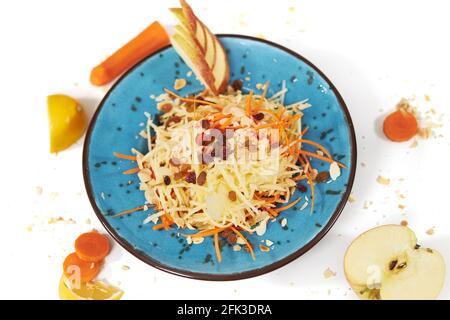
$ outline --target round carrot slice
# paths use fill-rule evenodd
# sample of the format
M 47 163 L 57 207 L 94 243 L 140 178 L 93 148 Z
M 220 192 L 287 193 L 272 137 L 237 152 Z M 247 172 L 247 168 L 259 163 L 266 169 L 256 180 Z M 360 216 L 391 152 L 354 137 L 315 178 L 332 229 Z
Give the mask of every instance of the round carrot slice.
M 109 253 L 110 247 L 109 241 L 107 237 L 95 231 L 82 234 L 76 239 L 75 244 L 75 251 L 79 258 L 85 261 L 90 262 L 98 262 L 103 260 L 107 255 Z
M 406 111 L 399 110 L 390 114 L 385 118 L 383 126 L 383 130 L 386 137 L 393 141 L 397 142 L 401 142 L 406 141 L 410 139 L 417 134 L 418 129 L 418 125 L 416 117 L 412 114 Z
M 63 269 L 64 273 L 67 277 L 71 277 L 79 273 L 80 279 L 83 282 L 87 282 L 93 279 L 99 273 L 100 269 L 100 264 L 95 262 L 88 262 L 81 260 L 75 252 L 68 255 L 64 261 L 63 265 Z

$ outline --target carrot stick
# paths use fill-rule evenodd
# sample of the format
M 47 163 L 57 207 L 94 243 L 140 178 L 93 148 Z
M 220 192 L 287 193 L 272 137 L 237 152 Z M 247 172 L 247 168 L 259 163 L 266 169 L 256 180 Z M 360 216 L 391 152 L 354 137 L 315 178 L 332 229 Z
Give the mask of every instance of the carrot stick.
M 278 213 L 282 211 L 286 210 L 294 206 L 300 201 L 302 197 L 299 197 L 299 198 L 287 205 L 282 207 L 277 208 L 273 209 Z
M 130 169 L 123 172 L 123 174 L 132 174 L 136 173 L 140 171 L 140 168 L 139 167 L 135 167 L 135 168 Z
M 152 53 L 169 44 L 169 38 L 164 28 L 156 21 L 155 21 L 138 35 L 109 57 L 99 65 L 94 68 L 91 72 L 90 79 L 91 83 L 95 85 L 100 86 L 108 83 L 143 59 Z
M 243 240 L 250 251 L 253 259 L 254 261 L 256 258 L 253 249 L 251 245 L 245 237 L 235 228 L 231 226 L 230 228 Z
M 116 217 L 128 214 L 128 213 L 132 213 L 138 211 L 140 211 L 144 209 L 144 206 L 141 206 L 131 209 L 123 211 L 113 216 L 114 217 Z
M 217 258 L 219 263 L 220 263 L 222 259 L 221 260 L 221 255 L 219 246 L 218 237 L 218 233 L 215 233 L 214 236 L 214 244 Z
M 119 153 L 113 152 L 114 156 L 118 157 L 118 158 L 134 161 L 138 160 L 136 156 L 127 155 Z
M 251 104 L 252 100 L 253 92 L 251 89 L 248 96 L 247 95 L 246 104 L 246 112 L 247 116 L 251 116 L 252 112 L 251 108 Z
M 194 237 L 204 237 L 213 235 L 222 231 L 227 228 L 218 228 L 217 226 L 217 228 L 205 230 L 198 233 L 191 235 L 187 235 L 190 236 L 191 238 Z
M 341 168 L 346 168 L 346 166 L 340 163 L 335 161 L 332 159 L 321 156 L 315 153 L 309 152 L 304 150 L 300 150 L 299 153 L 305 155 L 305 156 L 309 156 L 325 161 L 330 163 L 335 162 L 339 165 L 337 166 L 343 167 Z
M 223 107 L 215 103 L 203 100 L 194 99 L 188 98 L 184 98 L 169 90 L 165 88 L 164 87 L 164 91 L 173 96 L 176 98 L 180 99 L 181 101 L 188 102 L 200 103 L 206 105 L 210 105 L 216 108 L 217 109 L 222 110 L 223 108 Z

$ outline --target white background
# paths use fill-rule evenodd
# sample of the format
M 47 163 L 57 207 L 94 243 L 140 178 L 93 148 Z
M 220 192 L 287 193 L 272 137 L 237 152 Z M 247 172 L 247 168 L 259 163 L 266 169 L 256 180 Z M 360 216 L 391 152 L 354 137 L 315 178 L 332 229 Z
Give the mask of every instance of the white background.
M 284 45 L 302 54 L 324 71 L 340 91 L 348 105 L 355 125 L 358 143 L 358 167 L 353 193 L 356 201 L 348 204 L 336 224 L 323 240 L 305 255 L 281 269 L 253 279 L 230 282 L 208 282 L 185 279 L 159 271 L 139 261 L 116 244 L 100 276 L 125 290 L 125 299 L 203 298 L 240 299 L 355 299 L 344 277 L 342 265 L 345 249 L 358 234 L 379 224 L 408 222 L 422 244 L 440 250 L 450 267 L 449 188 L 449 91 L 450 51 L 448 36 L 450 25 L 448 1 L 206 1 L 192 0 L 191 5 L 210 28 L 216 33 L 239 33 L 264 37 Z M 88 82 L 90 69 L 156 19 L 167 25 L 174 22 L 167 9 L 177 1 L 79 1 L 59 0 L 23 1 L 0 1 L 0 115 L 1 145 L 0 298 L 33 298 L 56 299 L 63 258 L 72 251 L 74 238 L 80 233 L 100 226 L 88 201 L 83 184 L 81 166 L 82 140 L 68 150 L 55 156 L 49 154 L 46 96 L 55 93 L 65 93 L 77 98 L 91 115 L 108 88 L 95 88 Z M 411 142 L 400 144 L 388 142 L 380 133 L 380 121 L 401 97 L 414 97 L 422 113 L 433 108 L 444 127 L 435 131 L 435 137 L 425 141 L 419 139 L 417 148 L 410 148 Z M 391 179 L 391 186 L 379 185 L 375 179 L 380 174 Z M 61 217 L 77 222 L 48 224 L 49 219 Z M 440 298 L 450 298 L 449 278 Z M 322 273 L 329 267 L 337 276 L 326 279 Z M 430 103 L 424 100 L 425 93 L 431 97 Z M 36 193 L 36 187 L 42 187 L 43 194 Z M 434 226 L 434 235 L 425 232 Z M 364 202 L 372 203 L 364 210 Z M 123 265 L 131 267 L 126 271 L 122 270 Z

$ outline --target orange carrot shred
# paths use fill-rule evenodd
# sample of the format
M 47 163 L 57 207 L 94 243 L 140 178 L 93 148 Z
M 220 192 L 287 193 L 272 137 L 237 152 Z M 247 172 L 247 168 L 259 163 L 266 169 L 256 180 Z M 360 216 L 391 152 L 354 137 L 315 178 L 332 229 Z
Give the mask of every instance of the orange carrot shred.
M 230 118 L 228 119 L 222 124 L 220 126 L 221 129 L 225 129 L 226 128 L 232 123 L 233 119 L 234 118 Z
M 306 173 L 306 174 L 308 178 L 308 182 L 311 188 L 311 211 L 309 212 L 313 213 L 314 209 L 315 198 L 315 194 L 314 183 L 309 173 Z
M 217 109 L 222 110 L 223 108 L 223 107 L 215 103 L 203 100 L 194 99 L 188 98 L 184 98 L 165 88 L 164 87 L 164 91 L 165 91 L 169 94 L 185 102 L 194 102 L 203 104 L 210 105 L 216 108 Z
M 213 115 L 213 119 L 211 120 L 215 121 L 218 121 L 224 119 L 224 118 L 228 118 L 232 116 L 232 114 L 225 114 L 221 113 L 217 113 Z
M 251 254 L 254 261 L 256 258 L 253 249 L 251 245 L 245 237 L 235 228 L 231 226 L 231 230 L 243 240 L 250 251 Z
M 294 206 L 300 201 L 302 197 L 299 197 L 299 198 L 287 205 L 282 207 L 276 208 L 274 210 L 279 213 L 280 212 L 288 209 Z
M 251 107 L 253 92 L 251 89 L 248 96 L 247 95 L 246 104 L 246 112 L 247 116 L 251 116 L 252 112 Z
M 227 228 L 221 228 L 217 227 L 217 228 L 205 230 L 198 233 L 191 235 L 187 235 L 190 236 L 191 238 L 196 237 L 205 237 L 213 235 L 222 231 Z
M 329 153 L 327 149 L 320 144 L 311 140 L 299 138 L 299 139 L 294 140 L 293 143 L 303 142 L 304 143 L 312 145 L 316 147 L 324 153 L 328 158 L 332 158 L 331 154 Z
M 279 213 L 273 209 L 269 207 L 265 207 L 265 209 L 271 216 L 276 217 L 280 214 Z
M 215 233 L 214 236 L 214 245 L 216 253 L 217 258 L 219 263 L 220 263 L 222 259 L 221 256 L 219 245 L 218 237 L 218 233 Z
M 278 124 L 276 123 L 266 123 L 268 124 L 264 124 L 253 127 L 257 130 L 265 128 L 274 128 L 278 126 Z
M 113 152 L 114 156 L 119 158 L 128 160 L 135 161 L 137 160 L 137 157 L 135 156 L 127 155 L 119 153 Z
M 278 119 L 277 113 L 274 112 L 274 111 L 267 109 L 259 109 L 258 111 L 265 113 L 271 114 L 273 116 Z
M 302 180 L 307 179 L 307 176 L 305 175 L 299 175 L 293 178 L 294 181 L 298 181 Z
M 160 230 L 166 227 L 164 225 L 163 223 L 160 224 L 155 225 L 151 228 L 154 230 Z
M 259 101 L 258 102 L 257 107 L 256 105 L 256 110 L 259 110 L 261 107 L 263 103 L 266 96 L 267 92 L 270 82 L 270 80 L 268 80 L 265 85 L 264 88 L 263 92 Z
M 161 221 L 165 230 L 168 230 L 169 228 L 169 223 L 167 219 L 166 215 L 163 215 L 159 218 L 161 218 Z
M 281 119 L 283 115 L 286 110 L 286 107 L 285 109 L 282 105 L 279 109 L 279 110 L 277 114 L 279 119 Z
M 301 135 L 301 136 L 305 135 L 308 131 L 309 129 L 310 128 L 306 127 L 302 130 Z
M 305 156 L 309 156 L 325 161 L 330 163 L 335 162 L 337 163 L 339 167 L 346 168 L 346 166 L 332 159 L 318 155 L 318 154 L 303 150 L 300 150 L 299 153 L 305 155 Z
M 140 169 L 139 167 L 135 167 L 135 168 L 130 169 L 123 172 L 123 174 L 128 174 L 126 175 L 131 174 L 137 173 L 141 170 Z
M 121 212 L 114 215 L 113 217 L 116 217 L 124 215 L 135 212 L 139 211 L 144 210 L 144 206 L 141 206 L 127 210 Z

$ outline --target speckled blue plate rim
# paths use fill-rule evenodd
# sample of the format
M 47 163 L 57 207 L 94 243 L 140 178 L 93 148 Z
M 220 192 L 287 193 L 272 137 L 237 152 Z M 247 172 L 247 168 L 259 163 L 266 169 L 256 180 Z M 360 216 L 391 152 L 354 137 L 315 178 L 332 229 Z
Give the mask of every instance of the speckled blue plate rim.
M 124 248 L 133 255 L 144 262 L 160 270 L 183 277 L 201 280 L 216 281 L 221 281 L 240 280 L 258 276 L 275 270 L 287 264 L 296 259 L 308 251 L 320 241 L 328 232 L 334 224 L 340 215 L 346 204 L 352 188 L 356 172 L 357 154 L 356 138 L 353 123 L 348 109 L 343 98 L 337 89 L 324 73 L 308 60 L 301 55 L 279 44 L 267 40 L 244 35 L 234 34 L 219 34 L 218 37 L 228 37 L 251 40 L 263 43 L 280 49 L 302 61 L 313 69 L 325 80 L 332 90 L 336 97 L 345 116 L 349 130 L 351 143 L 350 148 L 351 153 L 350 174 L 345 193 L 343 194 L 340 202 L 328 222 L 315 237 L 306 244 L 293 253 L 282 259 L 261 268 L 248 271 L 229 274 L 215 274 L 192 272 L 168 266 L 146 255 L 135 250 L 131 244 L 125 239 L 120 236 L 116 231 L 108 222 L 97 205 L 89 176 L 88 162 L 89 154 L 89 145 L 91 140 L 92 132 L 99 114 L 109 96 L 127 75 L 131 73 L 149 58 L 171 47 L 170 45 L 164 47 L 143 59 L 132 68 L 123 74 L 108 91 L 100 103 L 91 120 L 87 132 L 83 147 L 82 166 L 84 182 L 88 197 L 96 215 L 109 234 Z

